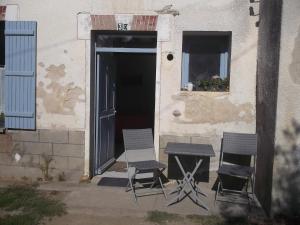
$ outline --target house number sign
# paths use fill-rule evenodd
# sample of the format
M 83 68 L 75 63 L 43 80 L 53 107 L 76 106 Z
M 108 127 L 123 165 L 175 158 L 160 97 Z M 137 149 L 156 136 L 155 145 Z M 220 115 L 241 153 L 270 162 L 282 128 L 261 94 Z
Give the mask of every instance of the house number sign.
M 127 31 L 128 29 L 128 24 L 124 23 L 118 23 L 118 30 L 121 31 Z

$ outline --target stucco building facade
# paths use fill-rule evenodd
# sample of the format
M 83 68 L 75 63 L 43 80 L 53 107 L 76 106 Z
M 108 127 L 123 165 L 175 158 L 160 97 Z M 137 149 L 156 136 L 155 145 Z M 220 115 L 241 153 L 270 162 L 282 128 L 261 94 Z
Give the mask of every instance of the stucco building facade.
M 97 59 L 95 39 L 105 31 L 112 35 L 118 35 L 143 32 L 143 36 L 149 32 L 155 36 L 155 62 L 149 70 L 154 71 L 152 119 L 155 146 L 159 160 L 167 161 L 164 151 L 167 141 L 174 141 L 192 143 L 211 143 L 217 156 L 211 162 L 210 169 L 215 172 L 218 167 L 221 138 L 224 131 L 255 133 L 257 128 L 256 111 L 256 97 L 258 48 L 258 21 L 259 3 L 251 3 L 247 0 L 181 1 L 152 1 L 148 0 L 138 1 L 115 1 L 78 1 L 59 0 L 48 1 L 32 0 L 28 1 L 5 0 L 1 1 L 0 21 L 35 21 L 37 26 L 36 40 L 35 130 L 9 130 L 6 135 L 1 136 L 0 175 L 4 177 L 40 177 L 45 160 L 45 155 L 51 155 L 51 174 L 55 178 L 64 172 L 66 179 L 77 180 L 82 176 L 90 176 L 94 175 L 95 130 L 93 117 L 95 117 L 94 104 L 96 93 L 94 89 Z M 224 73 L 230 84 L 223 90 L 197 90 L 194 83 L 194 90 L 188 91 L 182 86 L 184 70 L 186 46 L 190 36 L 196 36 L 200 40 L 207 41 L 203 36 L 210 38 L 227 36 L 225 56 L 221 56 L 217 63 L 220 68 L 220 73 L 210 75 L 221 76 L 221 65 L 225 66 Z M 284 100 L 291 94 L 296 97 L 297 89 L 297 52 L 294 53 L 296 60 L 291 68 L 285 68 L 287 56 L 280 62 L 279 77 L 279 92 L 284 89 L 290 90 L 279 96 L 277 127 L 283 127 L 287 117 L 285 113 L 297 118 L 297 106 L 291 110 L 285 111 L 291 102 Z M 297 34 L 293 29 L 294 37 L 283 34 L 282 39 L 289 39 L 285 43 L 289 50 Z M 283 6 L 285 13 L 292 4 L 297 4 L 295 0 Z M 283 26 L 290 21 L 287 12 L 283 17 Z M 277 143 L 281 140 L 280 130 L 276 128 Z M 285 80 L 285 72 L 291 73 L 291 80 Z M 139 79 L 135 79 L 130 85 L 140 83 Z M 253 7 L 254 14 L 249 13 L 249 7 Z M 284 29 L 291 29 L 287 24 Z M 189 58 L 191 66 L 193 58 Z M 221 57 L 226 57 L 224 62 Z

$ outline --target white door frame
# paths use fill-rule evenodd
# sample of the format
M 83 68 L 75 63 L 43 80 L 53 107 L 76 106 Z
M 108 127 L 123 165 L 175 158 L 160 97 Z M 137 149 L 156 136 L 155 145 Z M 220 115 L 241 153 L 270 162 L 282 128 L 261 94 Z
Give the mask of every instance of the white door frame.
M 123 48 L 96 48 L 96 51 L 103 52 L 115 52 L 148 53 L 152 53 L 156 54 L 156 69 L 155 94 L 154 127 L 154 142 L 156 157 L 158 161 L 159 157 L 159 126 L 160 122 L 159 117 L 160 95 L 160 76 L 161 70 L 160 72 L 161 65 L 160 67 L 161 61 L 161 42 L 157 40 L 157 45 L 156 49 L 154 48 L 143 49 L 141 48 L 129 48 L 131 49 Z M 85 90 L 86 88 L 85 99 L 86 99 L 85 110 L 86 117 L 85 118 L 85 140 L 84 175 L 90 176 L 90 116 L 90 75 L 91 77 L 90 71 L 90 67 L 91 59 L 90 55 L 91 47 L 91 40 L 85 40 L 85 57 L 86 61 L 85 66 L 86 69 L 85 74 Z

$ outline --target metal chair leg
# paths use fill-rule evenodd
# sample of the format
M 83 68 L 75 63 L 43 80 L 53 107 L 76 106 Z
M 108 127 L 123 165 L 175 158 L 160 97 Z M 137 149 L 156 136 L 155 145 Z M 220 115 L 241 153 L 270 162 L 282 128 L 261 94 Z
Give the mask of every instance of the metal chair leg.
M 132 190 L 130 185 L 130 181 L 128 181 L 125 191 L 126 192 L 127 192 Z
M 250 179 L 251 184 L 251 188 L 253 200 L 254 200 L 254 183 L 252 175 Z
M 218 176 L 219 181 L 218 179 L 218 185 L 215 196 L 215 200 L 214 203 L 216 203 L 218 195 L 220 190 L 221 182 L 220 178 Z
M 134 197 L 136 204 L 137 202 L 137 197 L 135 191 L 135 186 L 132 186 L 132 190 Z
M 165 199 L 167 199 L 167 196 L 165 192 L 163 183 L 162 182 L 160 177 L 158 178 L 161 186 L 161 188 L 163 192 Z
M 135 191 L 135 185 L 134 184 L 135 180 L 135 176 L 134 174 L 133 178 L 129 178 L 130 190 L 132 191 L 135 201 L 136 203 L 137 201 L 137 197 Z

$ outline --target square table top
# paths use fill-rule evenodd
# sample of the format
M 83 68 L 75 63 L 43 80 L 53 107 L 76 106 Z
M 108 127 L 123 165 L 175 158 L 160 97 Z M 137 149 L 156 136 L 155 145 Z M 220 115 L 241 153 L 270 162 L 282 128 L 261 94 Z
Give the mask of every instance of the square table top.
M 215 155 L 214 151 L 213 150 L 212 145 L 206 144 L 197 144 L 183 143 L 179 143 L 169 142 L 167 145 L 165 152 L 166 154 L 175 155 L 182 155 L 199 156 L 203 156 L 214 157 Z

